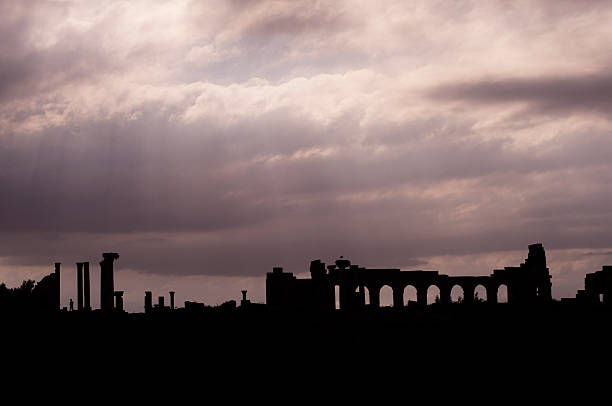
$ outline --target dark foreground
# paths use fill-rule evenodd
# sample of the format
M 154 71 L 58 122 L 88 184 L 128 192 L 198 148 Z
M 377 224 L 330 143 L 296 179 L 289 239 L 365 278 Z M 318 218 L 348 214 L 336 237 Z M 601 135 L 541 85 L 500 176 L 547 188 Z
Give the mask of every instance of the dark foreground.
M 456 398 L 460 392 L 448 391 L 454 385 L 471 396 L 485 396 L 483 390 L 498 390 L 497 398 L 523 393 L 527 386 L 542 391 L 576 389 L 577 379 L 608 376 L 610 362 L 612 309 L 602 306 L 578 307 L 555 303 L 544 307 L 521 308 L 504 305 L 456 306 L 394 309 L 386 308 L 375 311 L 316 313 L 285 313 L 268 311 L 265 307 L 227 311 L 211 310 L 203 313 L 117 314 L 67 312 L 44 315 L 3 316 L 2 343 L 2 366 L 8 377 L 24 382 L 63 381 L 62 388 L 74 387 L 75 380 L 98 396 L 119 397 L 118 388 L 152 400 L 161 392 L 174 392 L 177 386 L 186 387 L 190 397 L 213 393 L 229 398 L 254 396 L 256 390 L 266 398 L 277 397 L 286 402 L 279 388 L 299 388 L 292 398 L 325 393 L 359 396 L 361 392 L 382 388 L 405 393 L 419 391 L 435 398 Z M 587 387 L 597 387 L 592 381 Z
M 275 312 L 262 307 L 248 309 L 220 310 L 214 309 L 197 313 L 178 311 L 155 314 L 108 314 L 97 311 L 87 313 L 69 312 L 44 314 L 3 315 L 3 339 L 17 348 L 25 345 L 52 351 L 72 351 L 86 346 L 89 352 L 109 352 L 129 356 L 152 350 L 159 355 L 181 352 L 210 352 L 220 355 L 220 350 L 230 350 L 236 353 L 267 350 L 271 357 L 281 352 L 289 354 L 312 351 L 319 351 L 340 354 L 357 350 L 362 354 L 386 350 L 413 351 L 417 349 L 439 352 L 450 351 L 458 346 L 467 349 L 497 350 L 501 347 L 519 349 L 539 348 L 565 345 L 567 351 L 582 343 L 612 343 L 612 308 L 601 306 L 577 306 L 556 303 L 544 306 L 516 307 L 508 305 L 443 306 L 439 307 L 365 310 L 358 312 L 345 312 L 339 311 L 323 313 L 289 312 Z

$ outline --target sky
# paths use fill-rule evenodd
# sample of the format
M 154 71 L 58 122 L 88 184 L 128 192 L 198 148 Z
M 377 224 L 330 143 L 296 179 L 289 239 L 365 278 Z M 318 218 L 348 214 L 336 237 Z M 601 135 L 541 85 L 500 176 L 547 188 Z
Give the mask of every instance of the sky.
M 76 261 L 92 263 L 92 302 L 98 306 L 100 253 L 117 251 L 115 290 L 124 290 L 127 310 L 142 311 L 145 290 L 152 290 L 154 298 L 175 289 L 178 303 L 192 299 L 212 305 L 240 297 L 240 289 L 248 289 L 251 301 L 265 301 L 265 274 L 277 265 L 304 277 L 313 258 L 331 262 L 342 255 L 363 266 L 437 270 L 448 275 L 485 275 L 502 266 L 518 266 L 526 257 L 528 244 L 541 242 L 546 249 L 555 298 L 570 297 L 583 286 L 584 275 L 612 261 L 612 1 L 543 0 L 539 1 L 316 1 L 250 0 L 0 1 L 0 280 L 11 286 L 52 272 L 54 262 L 63 262 L 62 304 L 76 295 Z

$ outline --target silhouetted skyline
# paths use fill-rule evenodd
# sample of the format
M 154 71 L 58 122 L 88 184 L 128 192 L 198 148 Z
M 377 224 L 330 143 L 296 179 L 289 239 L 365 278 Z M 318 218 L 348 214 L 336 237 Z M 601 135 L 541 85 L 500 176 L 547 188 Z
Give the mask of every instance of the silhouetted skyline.
M 387 306 L 381 301 L 381 293 L 385 287 L 392 290 L 392 302 L 388 307 L 398 310 L 417 307 L 424 311 L 429 306 L 436 306 L 443 310 L 455 303 L 468 308 L 486 306 L 493 315 L 502 302 L 513 308 L 548 307 L 557 302 L 552 296 L 552 277 L 548 268 L 545 250 L 541 243 L 529 244 L 527 258 L 517 267 L 509 266 L 494 270 L 487 276 L 451 276 L 435 271 L 388 269 L 368 269 L 353 263 L 342 256 L 328 267 L 319 259 L 311 261 L 309 279 L 296 278 L 291 272 L 284 272 L 282 267 L 276 267 L 266 274 L 266 303 L 253 303 L 247 296 L 248 290 L 241 290 L 240 310 L 251 311 L 258 308 L 276 312 L 306 312 L 326 314 L 336 311 L 361 313 L 366 310 L 373 311 Z M 61 270 L 62 262 L 55 262 L 54 271 L 38 282 L 30 280 L 23 282 L 20 287 L 10 289 L 0 283 L 0 310 L 3 314 L 76 312 L 86 314 L 96 310 L 90 303 L 89 262 L 76 262 L 77 304 L 70 298 L 68 307 L 61 307 L 61 279 L 72 274 Z M 603 265 L 601 270 L 586 274 L 584 288 L 577 291 L 574 297 L 561 299 L 560 303 L 574 306 L 605 306 L 612 309 L 612 266 Z M 114 263 L 119 257 L 119 253 L 107 252 L 100 263 L 100 304 L 97 311 L 110 315 L 126 313 L 123 300 L 124 290 L 114 290 Z M 182 307 L 175 305 L 175 291 L 168 291 L 169 301 L 167 305 L 165 292 L 158 296 L 157 303 L 153 303 L 153 292 L 145 289 L 143 308 L 140 312 L 146 315 L 182 312 L 201 313 L 212 305 L 187 299 Z M 224 311 L 234 310 L 237 306 L 236 300 L 231 299 L 216 307 Z M 417 295 L 412 299 L 406 295 L 410 287 Z M 453 298 L 455 288 L 461 289 L 461 296 Z M 433 301 L 430 292 L 433 287 L 437 292 Z M 478 295 L 478 287 L 483 288 L 483 296 Z M 505 298 L 499 295 L 504 287 Z

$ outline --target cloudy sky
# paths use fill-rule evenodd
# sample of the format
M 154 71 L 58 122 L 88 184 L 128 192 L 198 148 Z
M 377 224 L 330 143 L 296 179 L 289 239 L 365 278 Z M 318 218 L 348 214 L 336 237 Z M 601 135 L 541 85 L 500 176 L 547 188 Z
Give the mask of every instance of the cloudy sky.
M 612 261 L 612 2 L 559 0 L 486 2 L 482 1 L 268 1 L 264 0 L 154 1 L 0 1 L 0 279 L 10 285 L 51 272 L 54 261 L 64 262 L 63 301 L 75 296 L 74 262 L 89 260 L 93 265 L 93 301 L 97 305 L 99 259 L 104 251 L 118 251 L 116 288 L 125 290 L 128 310 L 141 310 L 145 289 L 157 296 L 176 289 L 178 301 L 192 299 L 212 304 L 239 297 L 243 288 L 255 302 L 265 300 L 265 273 L 276 265 L 301 274 L 313 258 L 329 262 L 341 254 L 364 266 L 436 269 L 448 274 L 483 275 L 498 267 L 520 264 L 530 243 L 542 242 L 547 251 L 555 298 L 574 295 L 585 275 Z

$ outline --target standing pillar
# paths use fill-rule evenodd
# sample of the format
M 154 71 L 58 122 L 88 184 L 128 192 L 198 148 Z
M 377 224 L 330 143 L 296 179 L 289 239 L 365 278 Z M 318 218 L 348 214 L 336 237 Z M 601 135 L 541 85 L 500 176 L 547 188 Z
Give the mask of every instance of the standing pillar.
M 159 296 L 158 300 L 158 304 L 159 310 L 163 310 L 164 308 L 164 296 Z
M 396 308 L 400 308 L 404 306 L 403 299 L 403 288 L 399 286 L 394 286 L 392 287 L 393 297 L 393 307 Z
M 83 308 L 83 263 L 78 262 L 80 263 L 76 263 L 77 269 L 77 310 L 82 312 Z
M 145 291 L 145 303 L 144 307 L 145 309 L 145 313 L 150 313 L 152 310 L 152 292 L 150 291 Z
M 427 304 L 427 293 L 429 286 L 425 285 L 421 286 L 417 286 L 417 303 L 421 306 L 426 306 Z
M 90 281 L 89 266 L 89 262 L 84 262 L 83 265 L 83 269 L 84 281 L 83 285 L 84 295 L 84 308 L 87 312 L 91 310 L 90 297 Z
M 114 294 L 113 263 L 120 256 L 116 253 L 103 253 L 103 261 L 100 262 L 101 272 L 101 295 L 100 299 L 101 303 L 101 309 L 108 311 L 113 310 L 114 306 L 113 299 Z
M 173 291 L 171 291 L 169 292 L 170 296 L 170 309 L 173 310 L 175 305 L 174 298 L 175 292 Z M 246 298 L 246 291 L 242 291 L 244 292 L 243 297 Z

